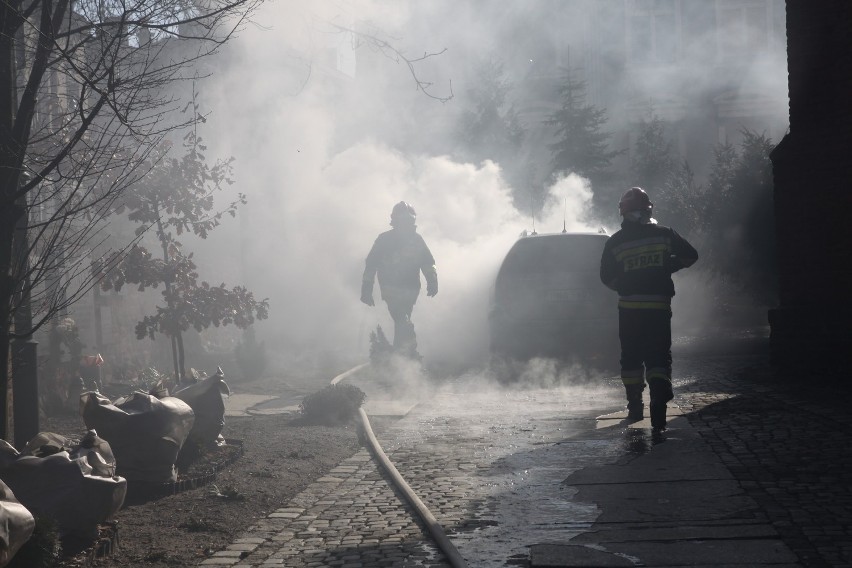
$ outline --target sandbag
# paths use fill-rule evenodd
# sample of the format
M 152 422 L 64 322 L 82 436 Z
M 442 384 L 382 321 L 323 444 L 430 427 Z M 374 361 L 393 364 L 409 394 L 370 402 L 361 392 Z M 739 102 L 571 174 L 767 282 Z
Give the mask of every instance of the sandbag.
M 224 418 L 225 412 L 224 397 L 230 395 L 230 390 L 224 380 L 224 374 L 220 367 L 216 374 L 180 390 L 172 395 L 186 402 L 193 410 L 195 417 L 195 421 L 187 441 L 202 447 L 213 445 L 221 445 L 225 442 L 221 435 L 224 425 Z
M 102 438 L 108 441 L 116 460 L 116 472 L 131 482 L 137 481 L 159 483 L 172 482 L 177 480 L 176 459 L 192 428 L 194 421 L 193 409 L 184 401 L 174 397 L 167 396 L 160 398 L 141 392 L 136 392 L 113 402 L 96 392 L 86 392 L 81 395 L 81 415 L 87 428 L 96 430 Z
M 0 567 L 7 565 L 23 544 L 27 542 L 32 535 L 35 523 L 32 513 L 19 502 L 10 488 L 0 480 Z
M 24 449 L 23 454 L 38 457 L 45 457 L 63 451 L 68 451 L 71 459 L 85 458 L 86 462 L 92 467 L 94 475 L 102 477 L 114 477 L 116 473 L 116 462 L 110 446 L 106 441 L 98 436 L 96 430 L 88 430 L 78 444 L 69 447 L 70 441 L 66 438 L 58 434 L 49 432 L 41 432 L 29 441 Z
M 60 435 L 52 433 L 41 433 L 29 441 L 24 452 L 20 453 L 6 441 L 0 440 L 0 479 L 7 484 L 21 504 L 37 517 L 49 517 L 57 521 L 60 536 L 74 536 L 87 539 L 96 538 L 99 524 L 113 519 L 123 504 L 127 489 L 127 480 L 109 473 L 115 470 L 108 465 L 112 457 L 106 442 L 98 438 L 95 432 L 90 432 L 85 439 L 88 447 L 83 448 Z M 98 447 L 107 449 L 104 455 L 98 453 Z

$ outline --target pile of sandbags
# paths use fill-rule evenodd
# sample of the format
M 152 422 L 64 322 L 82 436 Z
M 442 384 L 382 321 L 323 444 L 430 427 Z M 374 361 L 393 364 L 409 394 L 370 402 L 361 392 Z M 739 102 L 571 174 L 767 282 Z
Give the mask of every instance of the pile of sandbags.
M 195 418 L 192 408 L 181 399 L 169 396 L 158 398 L 151 394 L 136 392 L 126 397 L 122 397 L 113 402 L 96 392 L 86 392 L 81 395 L 81 414 L 87 428 L 96 430 L 105 439 L 109 441 L 117 463 L 117 473 L 131 482 L 137 481 L 157 483 L 173 482 L 177 480 L 176 460 L 193 426 Z
M 173 396 L 186 402 L 193 410 L 195 417 L 195 422 L 189 434 L 188 441 L 199 447 L 224 444 L 224 439 L 221 435 L 224 425 L 225 408 L 224 403 L 224 397 L 230 395 L 230 390 L 224 380 L 224 373 L 220 367 L 216 374 L 175 392 Z
M 160 383 L 148 393 L 138 392 L 112 401 L 97 392 L 84 392 L 80 398 L 81 414 L 86 427 L 97 430 L 104 439 L 108 440 L 117 460 L 118 473 L 130 481 L 157 482 L 177 481 L 177 472 L 175 465 L 183 447 L 196 449 L 224 443 L 221 433 L 224 426 L 224 397 L 231 394 L 220 367 L 215 375 L 207 377 L 179 390 L 170 396 L 167 388 Z
M 17 499 L 9 487 L 0 480 L 0 566 L 6 566 L 22 545 L 28 541 L 34 531 L 35 521 L 33 515 Z
M 97 436 L 97 432 L 88 432 L 79 445 L 55 433 L 41 433 L 31 440 L 23 452 L 19 452 L 6 441 L 0 439 L 0 478 L 11 490 L 19 502 L 36 517 L 49 517 L 57 522 L 60 535 L 87 538 L 96 538 L 98 525 L 111 520 L 123 504 L 128 485 L 124 478 L 115 475 L 115 462 L 108 443 Z
M 112 401 L 95 391 L 80 393 L 80 413 L 88 430 L 79 444 L 56 433 L 42 432 L 31 440 L 21 453 L 5 441 L 0 439 L 0 567 L 5 566 L 32 534 L 35 526 L 34 516 L 55 519 L 61 537 L 96 538 L 99 524 L 112 520 L 124 503 L 128 482 L 167 483 L 177 481 L 176 462 L 183 446 L 198 448 L 224 443 L 221 433 L 224 426 L 224 397 L 230 393 L 220 367 L 217 374 L 182 389 L 170 396 L 165 387 L 153 389 L 151 393 L 136 392 Z

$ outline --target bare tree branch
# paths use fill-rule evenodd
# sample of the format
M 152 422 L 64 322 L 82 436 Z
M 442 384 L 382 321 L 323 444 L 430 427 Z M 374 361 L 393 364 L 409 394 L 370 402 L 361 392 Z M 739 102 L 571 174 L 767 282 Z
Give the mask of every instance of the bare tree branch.
M 418 74 L 416 65 L 434 57 L 441 55 L 447 51 L 446 47 L 438 52 L 426 52 L 420 57 L 408 57 L 390 41 L 383 39 L 375 32 L 362 31 L 328 21 L 328 25 L 339 33 L 346 33 L 362 41 L 396 63 L 402 63 L 406 65 L 417 89 L 425 95 L 442 103 L 448 102 L 454 97 L 451 80 L 449 84 L 449 93 L 443 96 L 433 94 L 431 90 L 434 84 L 421 78 Z
M 95 285 L 101 277 L 91 272 L 91 259 L 100 255 L 105 266 L 118 262 L 145 230 L 120 242 L 109 232 L 107 219 L 115 211 L 120 195 L 145 175 L 151 153 L 168 133 L 192 123 L 196 116 L 182 123 L 168 119 L 182 104 L 174 87 L 200 73 L 191 69 L 203 58 L 215 53 L 242 28 L 262 0 L 16 0 L 5 0 L 0 3 L 0 438 L 5 438 L 10 338 L 26 338 L 47 322 L 54 320 Z

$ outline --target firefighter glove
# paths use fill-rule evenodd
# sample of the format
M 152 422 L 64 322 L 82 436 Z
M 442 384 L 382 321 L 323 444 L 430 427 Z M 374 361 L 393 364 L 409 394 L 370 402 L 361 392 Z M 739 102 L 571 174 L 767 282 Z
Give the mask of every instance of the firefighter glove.
M 438 292 L 438 285 L 437 281 L 434 281 L 427 283 L 427 296 L 432 297 L 434 297 Z
M 362 283 L 361 296 L 360 301 L 369 306 L 374 306 L 373 292 L 371 283 L 365 281 Z

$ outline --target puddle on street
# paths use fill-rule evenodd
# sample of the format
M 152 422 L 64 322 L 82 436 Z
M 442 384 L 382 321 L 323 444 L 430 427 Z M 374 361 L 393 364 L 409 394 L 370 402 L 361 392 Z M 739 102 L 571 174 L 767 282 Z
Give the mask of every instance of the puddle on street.
M 648 453 L 653 445 L 652 437 L 645 431 L 640 429 L 626 429 L 624 434 L 623 443 L 623 448 L 627 454 L 633 455 L 637 457 Z
M 562 483 L 573 471 L 616 461 L 626 451 L 622 441 L 595 433 L 595 416 L 620 404 L 620 390 L 595 385 L 594 389 L 584 388 L 536 390 L 502 393 L 498 396 L 467 392 L 462 396 L 456 393 L 438 395 L 422 416 L 412 416 L 413 422 L 392 445 L 396 447 L 414 447 L 425 454 L 447 457 L 447 463 L 469 462 L 476 465 L 474 471 L 457 482 L 465 484 L 465 500 L 459 506 L 466 509 L 461 527 L 445 526 L 458 550 L 472 566 L 510 566 L 510 559 L 527 558 L 531 544 L 566 541 L 588 529 L 601 512 L 594 504 L 573 501 L 576 490 Z
M 489 471 L 481 472 L 482 482 L 477 491 L 486 497 L 476 512 L 477 516 L 493 520 L 495 524 L 483 527 L 469 534 L 457 534 L 452 537 L 459 550 L 473 566 L 505 566 L 511 557 L 527 556 L 529 545 L 552 542 L 564 542 L 589 529 L 601 512 L 594 504 L 573 501 L 576 489 L 563 485 L 563 481 L 573 472 L 584 467 L 614 461 L 621 452 L 617 445 L 605 440 L 578 440 L 540 448 L 516 446 L 516 452 L 497 460 Z

